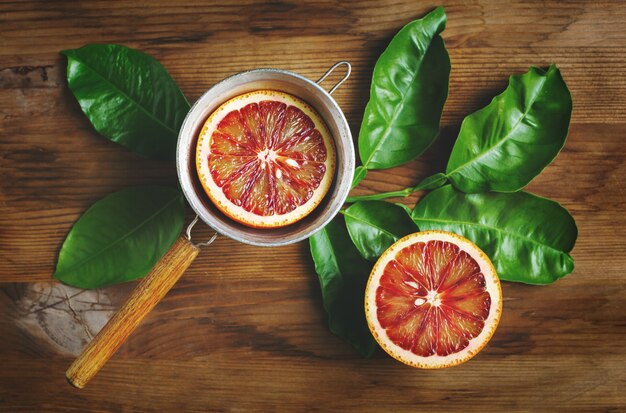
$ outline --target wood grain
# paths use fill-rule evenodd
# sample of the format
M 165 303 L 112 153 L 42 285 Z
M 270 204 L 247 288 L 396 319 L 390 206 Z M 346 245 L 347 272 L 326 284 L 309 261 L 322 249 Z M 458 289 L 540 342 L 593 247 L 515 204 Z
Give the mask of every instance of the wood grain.
M 447 371 L 425 372 L 408 368 L 379 353 L 367 361 L 327 331 L 318 285 L 305 243 L 265 250 L 220 238 L 199 256 L 183 277 L 86 389 L 79 391 L 67 385 L 63 373 L 73 359 L 68 340 L 99 325 L 93 314 L 108 313 L 121 304 L 133 284 L 103 289 L 95 303 L 79 292 L 64 298 L 54 296 L 51 277 L 60 245 L 72 224 L 91 203 L 112 191 L 135 184 L 176 184 L 174 164 L 140 159 L 95 134 L 64 82 L 65 62 L 57 52 L 92 42 L 116 42 L 143 49 L 162 62 L 192 102 L 216 81 L 241 70 L 258 67 L 291 69 L 316 80 L 336 60 L 352 62 L 354 75 L 334 94 L 357 137 L 374 61 L 398 29 L 437 5 L 407 1 L 227 1 L 217 5 L 198 0 L 138 2 L 84 1 L 0 1 L 0 313 L 0 411 L 452 411 L 626 411 L 626 329 L 624 309 L 626 305 L 626 89 L 626 5 L 620 1 L 532 1 L 460 0 L 444 1 L 449 20 L 443 35 L 452 61 L 450 93 L 443 115 L 441 136 L 423 157 L 400 168 L 369 173 L 354 195 L 399 189 L 443 169 L 463 117 L 484 105 L 505 87 L 509 74 L 525 72 L 529 66 L 557 63 L 573 95 L 574 109 L 568 142 L 559 157 L 528 187 L 530 191 L 556 199 L 571 211 L 580 227 L 573 274 L 545 288 L 505 283 L 503 317 L 492 342 L 471 362 Z M 194 234 L 199 240 L 211 236 L 207 227 Z M 412 206 L 422 193 L 399 201 Z

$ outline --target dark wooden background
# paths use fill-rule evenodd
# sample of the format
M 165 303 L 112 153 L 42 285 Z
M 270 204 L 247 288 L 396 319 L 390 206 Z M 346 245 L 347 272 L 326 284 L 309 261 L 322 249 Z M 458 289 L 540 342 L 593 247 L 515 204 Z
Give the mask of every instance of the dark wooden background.
M 274 1 L 270 2 L 232 1 L 219 4 L 196 0 L 147 2 L 107 1 L 3 1 L 0 5 L 0 411 L 302 411 L 626 411 L 626 30 L 626 5 L 619 1 L 444 1 L 449 20 L 444 36 L 452 61 L 450 95 L 444 111 L 442 136 L 423 158 L 392 171 L 371 173 L 354 194 L 400 189 L 442 169 L 463 117 L 484 105 L 506 86 L 509 74 L 525 72 L 530 65 L 558 64 L 573 95 L 574 109 L 568 142 L 559 157 L 528 189 L 561 202 L 575 215 L 580 231 L 574 253 L 576 272 L 552 285 L 537 287 L 504 283 L 504 314 L 493 340 L 475 359 L 457 368 L 441 371 L 422 371 L 403 366 L 379 351 L 371 360 L 361 359 L 350 346 L 327 331 L 318 287 L 306 243 L 268 250 L 239 244 L 222 237 L 201 255 L 185 276 L 85 390 L 72 389 L 63 375 L 74 356 L 117 306 L 133 285 L 83 292 L 50 282 L 57 254 L 69 227 L 91 203 L 112 191 L 134 184 L 175 184 L 175 165 L 144 160 L 96 135 L 65 85 L 65 61 L 57 52 L 92 42 L 113 42 L 139 48 L 160 60 L 192 102 L 216 81 L 244 69 L 268 66 L 291 70 L 315 79 L 337 60 L 350 60 L 354 75 L 335 94 L 356 136 L 368 95 L 372 64 L 395 32 L 412 19 L 420 17 L 438 4 L 412 1 Z M 403 200 L 412 206 L 420 194 Z M 209 229 L 201 229 L 197 236 L 208 237 Z

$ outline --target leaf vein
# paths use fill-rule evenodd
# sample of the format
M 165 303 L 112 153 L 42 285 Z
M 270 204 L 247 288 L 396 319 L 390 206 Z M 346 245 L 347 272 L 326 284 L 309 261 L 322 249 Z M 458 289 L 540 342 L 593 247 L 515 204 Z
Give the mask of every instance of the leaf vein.
M 175 136 L 177 135 L 177 131 L 173 128 L 162 121 L 149 111 L 140 104 L 141 103 L 126 93 L 116 84 L 111 81 L 83 60 L 82 60 L 76 55 L 72 55 L 71 58 L 83 65 L 91 71 L 97 75 L 110 85 L 117 91 L 145 113 L 148 117 L 152 119 L 164 127 L 169 131 Z
M 69 269 L 65 269 L 61 271 L 56 271 L 54 275 L 55 279 L 60 275 L 67 274 L 73 272 L 77 268 L 81 267 L 86 263 L 94 259 L 129 237 L 141 228 L 145 224 L 162 213 L 164 211 L 173 203 L 179 199 L 182 193 L 177 193 L 175 197 L 170 200 L 161 208 L 134 227 L 132 228 L 126 233 L 99 251 L 95 254 L 89 256 L 78 263 L 73 265 Z
M 503 234 L 507 235 L 524 240 L 528 242 L 536 244 L 553 250 L 562 253 L 567 253 L 559 249 L 550 245 L 542 243 L 538 241 L 525 237 L 522 235 L 487 225 L 464 221 L 456 220 L 449 220 L 433 218 L 426 218 L 412 217 L 413 221 L 435 222 L 439 223 L 464 225 L 472 227 L 476 227 L 503 233 Z
M 402 108 L 404 108 L 404 104 L 409 91 L 413 89 L 414 82 L 417 77 L 421 72 L 422 67 L 422 63 L 430 45 L 437 34 L 436 34 L 431 37 L 428 47 L 420 57 L 418 64 L 419 66 L 412 77 L 408 87 L 406 89 L 402 95 L 400 103 L 394 106 L 394 112 L 392 117 L 390 121 L 388 121 L 382 134 L 376 145 L 368 158 L 363 165 L 366 169 L 374 156 L 379 150 L 383 142 L 387 140 L 391 129 L 391 124 L 395 122 L 400 113 Z
M 547 72 L 546 76 L 542 78 L 541 84 L 538 89 L 540 90 L 533 98 L 529 105 L 527 110 L 522 114 L 508 133 L 496 144 L 492 146 L 477 156 L 470 159 L 452 171 L 446 174 L 447 178 L 454 174 L 463 169 L 468 165 L 475 162 L 489 154 L 509 140 L 510 137 L 515 131 L 524 119 L 527 117 L 539 96 L 544 85 L 547 80 Z
M 386 234 L 397 240 L 398 238 L 397 236 L 385 229 L 374 224 L 364 220 L 354 215 L 351 215 L 348 211 L 344 212 L 344 216 L 346 216 L 354 219 L 355 220 L 363 223 L 377 229 Z

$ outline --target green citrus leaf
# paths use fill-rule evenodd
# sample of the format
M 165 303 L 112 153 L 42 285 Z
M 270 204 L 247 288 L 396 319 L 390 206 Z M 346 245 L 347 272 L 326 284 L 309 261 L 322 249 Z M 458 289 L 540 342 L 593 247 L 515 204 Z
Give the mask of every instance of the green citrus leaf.
M 74 225 L 67 237 L 61 249 L 54 278 L 72 286 L 82 288 L 97 288 L 112 284 L 129 281 L 146 275 L 173 243 L 181 232 L 184 220 L 185 204 L 182 194 L 178 189 L 152 186 L 128 188 L 112 194 L 98 201 L 89 208 Z
M 83 111 L 94 127 L 101 135 L 143 156 L 158 159 L 173 159 L 179 130 L 190 106 L 183 94 L 165 69 L 157 60 L 143 53 L 123 46 L 111 44 L 91 44 L 78 49 L 68 50 L 61 52 L 68 58 L 67 73 L 68 84 Z
M 343 218 L 339 215 L 324 228 L 309 238 L 311 254 L 320 283 L 324 308 L 327 314 L 329 328 L 334 334 L 351 343 L 360 354 L 369 358 L 377 348 L 377 344 L 370 332 L 365 318 L 364 305 L 364 299 L 365 287 L 372 265 L 362 258 L 352 243 L 345 226 Z
M 577 229 L 575 221 L 568 211 L 556 202 L 526 192 L 506 193 L 488 193 L 466 194 L 454 189 L 450 184 L 428 194 L 418 203 L 412 213 L 413 220 L 421 230 L 443 230 L 453 232 L 466 237 L 478 245 L 491 259 L 501 279 L 532 284 L 548 284 L 572 272 L 574 268 L 574 262 L 569 254 L 575 243 L 577 236 Z
M 362 201 L 354 204 L 343 212 L 350 237 L 361 255 L 368 260 L 374 261 L 388 248 L 396 241 L 406 235 L 418 231 L 418 229 L 405 209 L 398 205 L 382 201 Z
M 448 162 L 446 174 L 456 188 L 469 193 L 486 191 L 513 192 L 523 188 L 555 158 L 564 145 L 568 131 L 572 108 L 572 102 L 570 93 L 557 67 L 553 65 L 546 71 L 533 67 L 527 73 L 510 77 L 509 85 L 503 93 L 495 97 L 489 105 L 465 118 Z
M 446 17 L 443 7 L 438 7 L 423 18 L 409 23 L 397 33 L 376 63 L 373 74 L 369 101 L 366 107 L 358 139 L 359 154 L 364 168 L 371 169 L 386 169 L 408 162 L 423 152 L 437 138 L 442 110 L 447 97 L 450 68 L 450 61 L 443 39 L 438 35 L 445 29 Z M 362 179 L 365 174 L 357 174 Z

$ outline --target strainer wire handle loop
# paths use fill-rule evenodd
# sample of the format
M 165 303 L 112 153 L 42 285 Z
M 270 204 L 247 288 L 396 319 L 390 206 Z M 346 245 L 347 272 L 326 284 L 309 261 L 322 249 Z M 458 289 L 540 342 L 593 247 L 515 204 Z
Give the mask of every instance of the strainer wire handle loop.
M 352 68 L 350 63 L 346 61 L 341 61 L 336 63 L 325 72 L 316 82 L 318 85 L 322 82 L 336 69 L 341 66 L 346 66 L 346 72 L 342 79 L 339 80 L 327 93 L 331 94 L 346 81 L 349 77 L 351 73 Z
M 178 280 L 197 256 L 201 247 L 210 245 L 217 237 L 217 232 L 207 241 L 194 244 L 191 240 L 191 231 L 198 220 L 197 215 L 187 228 L 186 233 L 178 238 L 163 257 L 158 261 L 149 273 L 139 283 L 131 293 L 127 300 L 96 336 L 83 350 L 66 372 L 66 376 L 70 384 L 78 388 L 83 388 L 97 373 L 137 327 L 143 319 L 166 294 Z
M 185 235 L 186 240 L 192 243 L 191 231 L 195 225 L 199 220 L 199 216 L 197 214 L 194 219 L 192 221 L 188 226 L 186 230 Z M 209 239 L 208 241 L 202 242 L 201 242 L 194 244 L 197 248 L 208 246 L 212 244 L 216 239 L 218 237 L 218 233 L 216 231 Z

